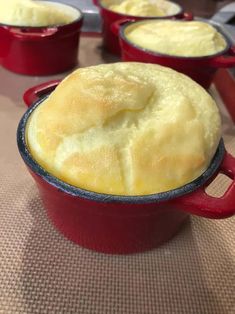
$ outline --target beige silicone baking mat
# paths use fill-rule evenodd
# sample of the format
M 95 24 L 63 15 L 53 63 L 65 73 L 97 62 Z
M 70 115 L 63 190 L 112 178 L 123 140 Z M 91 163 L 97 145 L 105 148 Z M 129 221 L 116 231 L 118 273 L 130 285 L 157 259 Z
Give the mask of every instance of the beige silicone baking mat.
M 190 221 L 174 239 L 159 248 L 149 252 L 134 255 L 120 256 L 99 254 L 82 248 L 72 243 L 59 234 L 48 221 L 36 188 L 17 152 L 15 135 L 18 122 L 25 110 L 21 97 L 24 90 L 28 87 L 53 78 L 33 78 L 13 74 L 0 68 L 0 237 L 0 313 L 54 313 L 141 314 L 171 313 L 188 314 L 235 314 L 235 218 L 218 221 L 192 217 Z M 111 56 L 102 54 L 99 39 L 83 39 L 80 54 L 81 66 L 113 61 Z M 224 125 L 223 129 L 227 149 L 235 154 L 235 129 L 214 88 L 211 92 L 217 97 L 222 112 Z M 220 195 L 225 182 L 225 178 L 220 178 L 209 191 Z

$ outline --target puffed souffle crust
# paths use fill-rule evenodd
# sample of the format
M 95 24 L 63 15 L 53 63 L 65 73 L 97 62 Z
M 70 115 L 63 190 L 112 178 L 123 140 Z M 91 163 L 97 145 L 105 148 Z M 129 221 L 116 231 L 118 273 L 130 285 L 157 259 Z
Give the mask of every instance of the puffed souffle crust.
M 180 8 L 175 4 L 169 1 L 161 0 L 106 0 L 102 0 L 101 2 L 103 6 L 107 7 L 109 10 L 122 14 L 136 16 L 147 16 L 145 17 L 154 16 L 159 17 L 163 16 L 174 15 L 178 13 L 179 13 Z
M 142 48 L 147 49 L 153 52 L 165 54 L 174 56 L 195 57 L 207 56 L 216 54 L 222 51 L 227 47 L 227 43 L 222 34 L 210 24 L 198 21 L 168 21 L 146 20 L 141 22 L 135 23 L 129 26 L 125 30 L 125 37 L 132 43 Z
M 48 1 L 19 0 L 9 0 L 5 1 L 0 1 L 0 23 L 9 25 L 24 26 L 32 26 L 37 27 L 55 25 L 62 25 L 67 24 L 72 22 L 80 17 L 80 13 L 75 9 L 62 3 L 55 3 Z
M 64 79 L 50 95 L 32 113 L 27 124 L 26 137 L 28 147 L 34 159 L 51 174 L 65 182 L 80 188 L 96 192 L 117 195 L 147 195 L 175 189 L 192 181 L 203 173 L 209 165 L 214 155 L 221 136 L 221 120 L 216 104 L 210 95 L 198 84 L 186 76 L 168 68 L 157 65 L 131 62 L 101 65 L 78 69 Z

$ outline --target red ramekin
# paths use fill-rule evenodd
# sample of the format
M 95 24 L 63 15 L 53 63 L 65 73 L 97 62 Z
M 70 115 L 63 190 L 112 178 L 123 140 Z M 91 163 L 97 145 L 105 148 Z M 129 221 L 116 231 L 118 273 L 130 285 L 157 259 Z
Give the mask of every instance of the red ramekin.
M 82 12 L 76 8 L 65 4 L 50 2 L 57 5 L 69 6 L 78 16 L 75 20 L 68 24 L 42 27 L 15 26 L 0 24 L 0 62 L 2 66 L 14 72 L 29 75 L 50 75 L 66 71 L 76 66 L 77 62 L 78 49 L 79 45 L 80 30 L 82 26 L 83 18 Z
M 109 10 L 108 8 L 103 5 L 101 0 L 93 0 L 94 4 L 99 7 L 101 18 L 102 16 L 103 25 L 102 29 L 103 39 L 103 43 L 106 50 L 116 55 L 120 55 L 121 51 L 119 43 L 117 38 L 113 33 L 111 30 L 111 25 L 115 22 L 121 19 L 124 19 L 129 18 L 136 21 L 146 19 L 173 19 L 190 20 L 194 19 L 192 13 L 190 13 L 184 12 L 181 6 L 175 3 L 173 4 L 178 7 L 178 11 L 175 15 L 171 15 L 160 17 L 145 17 L 129 15 L 123 14 Z
M 37 163 L 29 152 L 26 140 L 26 125 L 30 116 L 37 106 L 44 101 L 50 92 L 56 87 L 59 81 L 53 81 L 30 89 L 24 94 L 24 99 L 29 108 L 20 121 L 17 132 L 18 149 L 37 185 L 46 210 L 50 219 L 59 231 L 72 241 L 84 247 L 100 252 L 118 254 L 124 254 L 144 251 L 155 248 L 175 235 L 190 214 L 211 218 L 225 218 L 235 214 L 235 158 L 226 152 L 222 139 L 216 153 L 208 169 L 198 178 L 185 186 L 166 192 L 144 196 L 120 196 L 97 193 L 78 188 L 65 183 L 50 174 Z M 205 189 L 214 179 L 220 171 L 232 179 L 232 183 L 224 195 L 218 199 L 206 194 Z
M 125 33 L 126 29 L 131 25 L 147 21 L 145 20 L 137 22 L 131 19 L 126 19 L 124 20 L 119 20 L 112 24 L 111 28 L 113 33 L 119 38 L 121 50 L 122 61 L 133 61 L 157 64 L 168 67 L 185 74 L 190 77 L 206 89 L 208 89 L 218 68 L 227 68 L 235 66 L 235 48 L 225 34 L 218 30 L 224 37 L 227 43 L 226 49 L 214 55 L 199 57 L 186 57 L 174 56 L 161 53 L 153 52 L 147 49 L 141 47 L 131 42 L 126 38 Z

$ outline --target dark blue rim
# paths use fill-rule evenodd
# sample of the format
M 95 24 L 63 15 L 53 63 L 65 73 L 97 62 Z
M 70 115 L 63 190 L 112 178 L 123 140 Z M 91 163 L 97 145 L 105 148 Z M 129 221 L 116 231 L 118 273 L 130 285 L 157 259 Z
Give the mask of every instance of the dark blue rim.
M 202 60 L 209 59 L 223 55 L 227 52 L 228 52 L 232 45 L 231 41 L 226 34 L 223 33 L 219 27 L 213 24 L 208 23 L 206 23 L 211 25 L 222 35 L 225 40 L 227 45 L 223 50 L 216 53 L 212 55 L 200 56 L 193 57 L 181 56 L 166 54 L 152 51 L 146 48 L 144 48 L 128 40 L 125 34 L 125 31 L 127 27 L 133 24 L 144 23 L 142 22 L 151 21 L 148 19 L 143 19 L 145 20 L 137 21 L 131 21 L 121 25 L 119 33 L 121 38 L 125 41 L 130 45 L 141 51 L 145 52 L 153 56 L 155 56 L 170 57 L 175 59 L 196 60 Z M 174 22 L 182 22 L 182 20 L 174 20 Z M 155 19 L 151 19 L 152 22 Z M 156 19 L 157 22 L 160 19 Z
M 221 139 L 215 155 L 209 167 L 200 177 L 188 184 L 176 189 L 169 191 L 155 194 L 140 196 L 128 196 L 112 195 L 93 192 L 70 185 L 58 179 L 49 173 L 36 162 L 31 155 L 27 147 L 25 135 L 26 125 L 31 113 L 49 96 L 46 95 L 34 103 L 26 112 L 20 120 L 17 131 L 17 142 L 19 151 L 26 165 L 35 173 L 48 183 L 57 189 L 67 194 L 98 202 L 111 203 L 125 203 L 140 204 L 155 203 L 172 199 L 192 192 L 202 186 L 216 173 L 219 168 L 224 156 L 225 150 L 223 139 Z

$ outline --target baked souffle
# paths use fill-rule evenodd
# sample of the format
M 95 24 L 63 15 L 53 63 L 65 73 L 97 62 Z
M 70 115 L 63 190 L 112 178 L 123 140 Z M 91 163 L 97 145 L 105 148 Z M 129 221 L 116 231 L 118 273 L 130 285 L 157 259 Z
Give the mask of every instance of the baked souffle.
M 70 23 L 80 17 L 79 12 L 75 9 L 71 7 L 64 4 L 54 2 L 46 1 L 20 0 L 9 0 L 5 1 L 0 1 L 0 23 L 9 25 L 24 26 L 30 26 L 37 27 L 55 25 L 61 25 Z
M 146 195 L 171 190 L 182 186 L 192 181 L 203 173 L 209 165 L 216 151 L 221 135 L 221 120 L 216 104 L 210 95 L 200 86 L 188 77 L 173 70 L 159 65 L 130 62 L 125 62 L 81 68 L 75 71 L 62 81 L 52 93 L 33 111 L 27 124 L 26 137 L 29 150 L 36 161 L 51 174 L 67 183 L 80 188 L 96 192 L 117 195 Z
M 175 56 L 194 57 L 210 56 L 223 51 L 227 47 L 227 43 L 223 35 L 215 28 L 210 24 L 198 21 L 189 21 L 191 22 L 167 20 L 163 21 L 155 20 L 145 20 L 140 22 L 132 24 L 125 29 L 125 36 L 128 40 L 130 42 L 140 47 L 153 52 Z
M 120 0 L 122 1 L 116 0 L 104 0 L 101 2 L 103 6 L 106 6 L 109 10 L 122 14 L 136 16 L 144 16 L 149 17 L 149 16 L 153 17 L 154 16 L 158 17 L 172 15 L 179 13 L 180 8 L 176 4 L 169 1 L 161 0 Z

